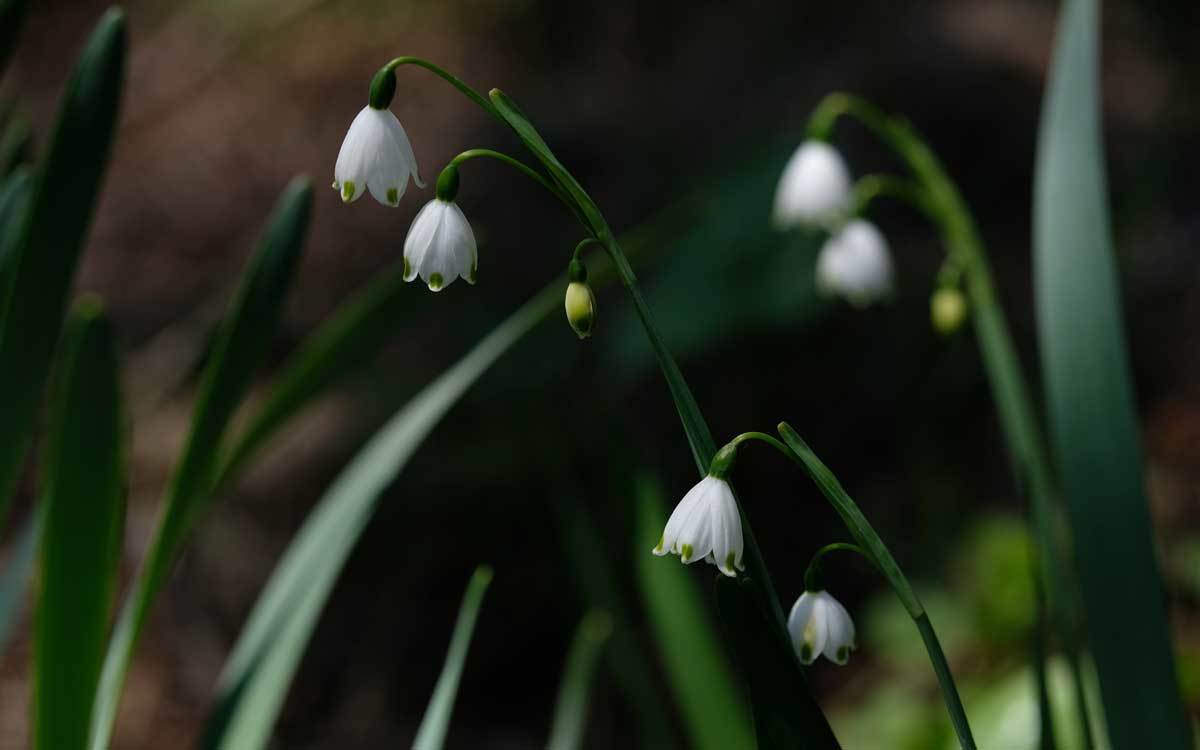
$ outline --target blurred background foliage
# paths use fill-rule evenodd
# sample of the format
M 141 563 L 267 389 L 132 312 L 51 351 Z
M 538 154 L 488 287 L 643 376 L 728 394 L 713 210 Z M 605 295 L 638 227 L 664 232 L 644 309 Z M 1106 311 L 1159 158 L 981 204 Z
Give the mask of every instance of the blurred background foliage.
M 399 53 L 432 58 L 482 90 L 496 85 L 515 95 L 622 234 L 643 240 L 637 273 L 718 439 L 789 419 L 839 475 L 913 576 L 943 640 L 983 747 L 1031 747 L 1036 730 L 1028 638 L 1033 597 L 1026 532 L 971 334 L 942 340 L 928 328 L 928 297 L 940 257 L 936 238 L 918 218 L 887 204 L 874 213 L 897 254 L 899 293 L 892 305 L 860 313 L 816 298 L 811 277 L 819 236 L 773 233 L 767 223 L 774 183 L 816 100 L 832 88 L 855 91 L 909 117 L 942 157 L 978 216 L 1027 372 L 1034 373 L 1029 239 L 1031 175 L 1038 110 L 1058 4 L 1036 0 L 930 0 L 920 3 L 717 3 L 387 2 L 224 0 L 162 3 L 128 2 L 132 54 L 117 144 L 77 287 L 105 298 L 125 364 L 124 394 L 132 421 L 128 526 L 121 569 L 134 572 L 189 420 L 200 363 L 263 217 L 292 173 L 329 177 L 337 148 L 377 66 Z M 624 296 L 601 291 L 596 336 L 581 345 L 557 313 L 497 364 L 424 444 L 380 507 L 342 575 L 302 665 L 275 735 L 281 748 L 374 747 L 403 744 L 414 736 L 441 666 L 466 579 L 479 562 L 496 570 L 464 673 L 448 747 L 524 748 L 544 743 L 563 661 L 577 623 L 599 596 L 581 573 L 566 503 L 584 505 L 592 555 L 624 594 L 621 613 L 641 654 L 655 654 L 652 614 L 637 595 L 636 570 L 656 540 L 638 531 L 635 477 L 649 470 L 671 503 L 695 478 L 677 418 Z M 388 347 L 281 435 L 206 515 L 154 611 L 131 673 L 114 747 L 171 747 L 198 735 L 223 661 L 277 556 L 338 470 L 383 420 L 563 268 L 578 236 L 571 219 L 535 188 L 488 163 L 464 166 L 460 200 L 480 239 L 480 283 L 431 295 L 414 284 Z M 1200 712 L 1200 332 L 1198 178 L 1197 5 L 1177 0 L 1105 4 L 1105 111 L 1112 205 L 1150 485 L 1185 699 Z M 952 747 L 952 734 L 911 622 L 866 566 L 843 559 L 831 568 L 831 584 L 858 619 L 861 649 L 844 670 L 820 662 L 809 677 L 849 749 Z M 350 292 L 399 261 L 404 232 L 425 196 L 410 195 L 390 212 L 366 200 L 347 207 L 329 189 L 318 193 L 307 250 L 269 361 L 277 364 Z M 793 468 L 762 450 L 741 458 L 738 482 L 783 599 L 799 595 L 808 555 L 845 533 L 813 488 Z M 69 66 L 103 4 L 46 0 L 34 4 L 0 93 L 36 133 L 45 133 Z M 402 70 L 394 110 L 406 126 L 427 181 L 454 153 L 473 146 L 519 149 L 512 136 L 431 75 Z M 0 661 L 0 748 L 28 746 L 28 617 Z M 625 747 L 635 741 L 638 709 L 613 669 L 601 670 L 588 730 L 591 747 Z M 895 166 L 856 129 L 838 138 L 856 174 Z M 689 570 L 701 608 L 711 608 L 711 572 Z M 17 522 L 3 536 L 3 560 L 22 553 Z M 1051 688 L 1066 694 L 1063 665 L 1051 662 Z M 13 516 L 29 515 L 32 474 Z M 661 663 L 647 656 L 655 685 L 666 695 Z

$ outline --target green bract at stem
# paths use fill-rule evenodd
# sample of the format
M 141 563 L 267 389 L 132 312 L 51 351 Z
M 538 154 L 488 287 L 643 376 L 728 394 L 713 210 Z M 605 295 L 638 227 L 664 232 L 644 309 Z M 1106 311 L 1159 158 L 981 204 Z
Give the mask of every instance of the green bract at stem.
M 810 118 L 809 137 L 828 138 L 839 116 L 850 115 L 870 129 L 904 161 L 928 197 L 927 214 L 941 233 L 950 260 L 965 276 L 965 286 L 982 356 L 1005 435 L 1008 450 L 1018 475 L 1018 490 L 1030 496 L 1036 549 L 1035 563 L 1045 584 L 1045 596 L 1037 598 L 1037 605 L 1048 610 L 1062 641 L 1072 672 L 1082 731 L 1087 748 L 1093 745 L 1080 664 L 1080 624 L 1076 590 L 1067 583 L 1073 578 L 1055 513 L 1056 495 L 1048 450 L 995 288 L 984 246 L 967 204 L 937 157 L 906 120 L 888 115 L 864 99 L 836 92 L 823 99 Z
M 390 106 L 396 87 L 394 72 L 401 65 L 412 65 L 426 69 L 445 80 L 494 117 L 503 121 L 498 112 L 487 99 L 463 81 L 432 62 L 412 56 L 400 56 L 386 63 L 373 77 L 369 92 L 369 105 L 380 110 Z
M 823 558 L 830 553 L 836 551 L 844 551 L 853 552 L 861 556 L 874 566 L 874 560 L 868 552 L 858 545 L 840 542 L 823 545 L 813 556 L 805 573 L 805 591 L 814 592 L 825 590 L 821 584 L 823 576 Z
M 799 435 L 785 421 L 778 424 L 778 430 L 789 451 L 789 456 L 806 472 L 842 519 L 851 535 L 887 580 L 921 633 L 961 747 L 965 750 L 972 750 L 976 747 L 959 694 L 947 661 L 927 615 L 916 593 L 883 541 L 828 467 L 821 461 Z

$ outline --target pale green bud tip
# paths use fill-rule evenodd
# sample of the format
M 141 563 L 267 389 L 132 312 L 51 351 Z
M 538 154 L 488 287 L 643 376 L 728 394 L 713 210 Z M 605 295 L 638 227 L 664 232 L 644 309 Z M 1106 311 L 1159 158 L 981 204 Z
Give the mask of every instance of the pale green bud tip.
M 693 545 L 684 543 L 681 547 L 681 561 L 685 563 L 689 562 L 692 557 L 693 549 Z
M 596 313 L 596 303 L 594 293 L 588 284 L 574 281 L 569 284 L 566 292 L 564 305 L 567 319 L 572 329 L 580 339 L 588 338 L 593 330 Z
M 353 200 L 356 190 L 355 183 L 352 181 L 347 181 L 341 184 L 341 197 L 344 202 L 349 202 Z
M 386 197 L 388 203 L 394 206 L 398 204 L 399 198 L 399 192 L 397 188 L 390 188 L 387 192 Z
M 941 288 L 934 292 L 930 301 L 930 308 L 931 322 L 935 330 L 944 335 L 954 334 L 963 324 L 967 316 L 967 301 L 962 292 L 955 288 Z
M 438 273 L 432 273 L 428 280 L 428 286 L 431 291 L 438 291 L 444 286 L 444 280 L 442 274 Z
M 800 653 L 800 658 L 803 663 L 810 664 L 813 660 L 813 651 L 811 645 L 807 643 L 804 643 L 801 648 Z
M 849 650 L 846 646 L 842 646 L 837 649 L 836 656 L 836 661 L 840 664 L 845 664 L 848 660 Z
M 735 569 L 736 556 L 734 552 L 730 552 L 727 556 L 725 562 L 725 569 L 729 571 L 734 571 Z

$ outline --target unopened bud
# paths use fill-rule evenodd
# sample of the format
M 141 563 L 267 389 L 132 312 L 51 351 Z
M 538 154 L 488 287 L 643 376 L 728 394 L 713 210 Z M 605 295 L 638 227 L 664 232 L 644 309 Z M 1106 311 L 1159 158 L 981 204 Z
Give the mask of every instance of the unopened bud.
M 586 268 L 580 260 L 576 259 L 571 261 L 568 272 L 569 282 L 565 297 L 565 310 L 567 319 L 571 327 L 580 339 L 588 338 L 593 330 L 596 313 L 596 302 L 594 294 L 587 280 Z
M 935 330 L 942 335 L 950 335 L 959 330 L 967 317 L 967 300 L 961 291 L 956 288 L 941 288 L 934 292 L 930 301 L 931 322 Z

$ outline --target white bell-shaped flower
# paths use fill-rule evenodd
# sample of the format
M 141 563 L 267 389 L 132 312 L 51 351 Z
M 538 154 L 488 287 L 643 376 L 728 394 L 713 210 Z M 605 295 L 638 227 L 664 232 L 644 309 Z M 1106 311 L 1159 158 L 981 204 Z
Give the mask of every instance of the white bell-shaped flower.
M 856 649 L 855 627 L 846 609 L 833 597 L 825 591 L 805 591 L 794 604 L 789 615 L 787 624 L 793 645 L 802 663 L 811 664 L 820 654 L 836 664 L 843 665 L 847 663 L 850 652 Z
M 471 226 L 456 202 L 436 198 L 425 205 L 415 218 L 406 237 L 404 248 L 404 280 L 411 281 L 419 275 L 432 291 L 439 291 L 459 277 L 471 284 L 475 284 L 477 265 L 477 245 Z
M 773 221 L 778 228 L 786 228 L 798 225 L 829 225 L 837 222 L 849 212 L 852 200 L 851 177 L 846 164 L 837 150 L 824 141 L 808 140 L 800 146 L 787 163 L 778 184 L 774 200 Z
M 420 176 L 411 144 L 401 124 L 390 110 L 376 108 L 368 105 L 361 110 L 350 125 L 337 158 L 333 185 L 345 202 L 353 202 L 368 189 L 376 200 L 386 205 L 396 206 L 406 190 L 410 176 L 419 187 L 426 187 Z
M 816 272 L 817 289 L 826 294 L 842 296 L 856 306 L 866 306 L 889 295 L 893 285 L 893 269 L 890 250 L 882 233 L 871 223 L 863 219 L 856 219 L 849 222 L 826 241 L 818 256 Z
M 725 480 L 709 475 L 692 488 L 679 503 L 671 514 L 659 543 L 652 551 L 655 555 L 678 554 L 684 564 L 702 559 L 717 566 L 722 573 L 731 577 L 736 576 L 736 571 L 744 569 L 742 558 L 744 548 L 741 521 L 737 504 L 730 486 Z

